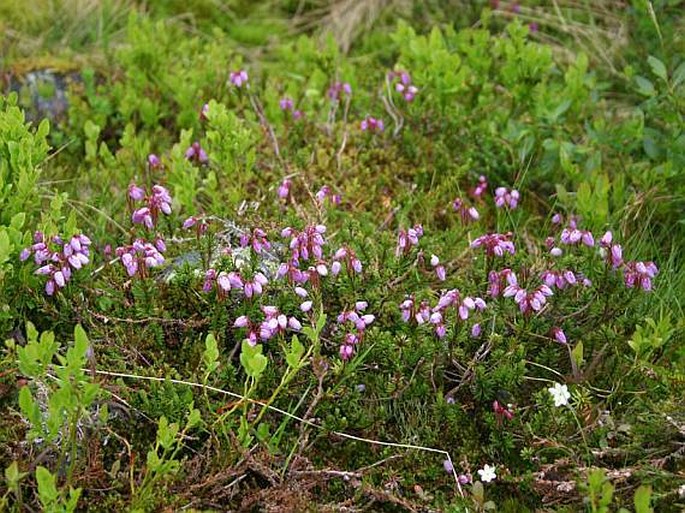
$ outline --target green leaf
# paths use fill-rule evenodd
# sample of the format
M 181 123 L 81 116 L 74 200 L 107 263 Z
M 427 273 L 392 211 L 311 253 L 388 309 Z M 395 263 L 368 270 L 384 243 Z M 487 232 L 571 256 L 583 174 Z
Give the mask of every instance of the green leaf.
M 11 246 L 9 235 L 4 228 L 0 232 L 0 264 L 2 264 L 10 259 L 13 248 L 12 244 Z
M 652 491 L 651 486 L 645 485 L 641 485 L 636 491 L 634 497 L 635 513 L 653 513 L 653 510 L 650 506 Z
M 38 492 L 41 504 L 45 508 L 55 503 L 59 499 L 59 494 L 56 486 L 55 477 L 51 474 L 49 470 L 39 465 L 36 470 L 36 479 L 38 486 Z
M 18 486 L 20 481 L 28 474 L 19 471 L 18 462 L 14 460 L 5 470 L 5 477 L 8 487 L 8 488 L 16 490 Z
M 676 69 L 673 73 L 672 78 L 674 87 L 678 86 L 685 81 L 685 61 L 683 61 Z
M 482 504 L 484 499 L 484 487 L 481 481 L 475 481 L 473 484 L 472 489 L 472 493 L 477 502 Z
M 200 411 L 198 409 L 192 408 L 192 404 L 191 407 L 186 426 L 186 429 L 191 429 L 201 424 L 202 423 L 202 419 Z
M 205 350 L 203 354 L 203 362 L 208 373 L 215 371 L 219 365 L 218 361 L 219 357 L 218 343 L 215 337 L 211 332 L 206 336 L 205 345 Z
M 21 212 L 16 214 L 11 218 L 10 223 L 10 227 L 16 230 L 17 230 L 21 229 L 24 224 L 26 216 L 24 212 Z
M 666 67 L 662 61 L 657 58 L 653 56 L 649 56 L 647 60 L 651 68 L 653 73 L 658 77 L 665 81 L 668 79 L 667 75 L 667 71 Z
M 262 353 L 263 348 L 260 344 L 252 346 L 248 340 L 244 340 L 241 349 L 240 361 L 245 370 L 248 375 L 256 380 L 261 376 L 267 365 L 268 360 Z
M 88 350 L 90 344 L 86 333 L 82 326 L 79 323 L 74 330 L 74 339 L 75 341 L 73 349 L 67 352 L 67 357 L 69 364 L 82 366 L 85 362 L 85 356 Z
M 323 330 L 324 327 L 327 319 L 327 317 L 325 313 L 321 313 L 317 319 L 316 326 L 317 335 L 320 335 Z
M 293 336 L 291 344 L 291 349 L 286 355 L 286 361 L 291 368 L 297 368 L 304 353 L 305 349 L 303 345 L 299 341 L 298 336 Z
M 19 406 L 24 416 L 28 419 L 32 426 L 32 429 L 36 430 L 40 430 L 42 426 L 42 421 L 40 409 L 38 405 L 34 400 L 28 386 L 21 387 L 19 394 Z
M 578 368 L 580 368 L 582 364 L 583 360 L 583 354 L 584 350 L 582 341 L 578 341 L 578 342 L 573 349 L 571 353 L 573 360 Z
M 639 75 L 637 75 L 634 77 L 637 87 L 637 92 L 645 96 L 653 96 L 657 93 L 652 82 L 646 78 Z

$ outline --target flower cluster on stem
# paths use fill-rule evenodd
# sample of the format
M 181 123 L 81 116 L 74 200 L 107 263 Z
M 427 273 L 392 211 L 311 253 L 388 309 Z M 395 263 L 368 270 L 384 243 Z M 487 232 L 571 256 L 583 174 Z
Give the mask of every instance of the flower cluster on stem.
M 35 264 L 41 266 L 34 273 L 48 278 L 45 284 L 45 293 L 50 296 L 54 295 L 55 291 L 65 287 L 67 282 L 71 279 L 72 271 L 80 269 L 90 262 L 90 250 L 91 240 L 84 234 L 73 235 L 70 240 L 65 242 L 60 236 L 54 236 L 47 239 L 42 232 L 36 231 L 33 238 L 34 243 L 20 252 L 20 260 L 25 261 L 33 254 Z

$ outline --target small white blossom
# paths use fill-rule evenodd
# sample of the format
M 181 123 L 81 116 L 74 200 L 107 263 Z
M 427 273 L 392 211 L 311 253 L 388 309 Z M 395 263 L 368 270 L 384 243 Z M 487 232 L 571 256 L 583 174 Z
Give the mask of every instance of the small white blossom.
M 480 477 L 481 481 L 488 483 L 496 479 L 496 475 L 495 471 L 496 467 L 486 464 L 483 469 L 477 471 Z
M 558 383 L 555 383 L 554 387 L 547 388 L 550 394 L 551 394 L 554 400 L 554 406 L 558 407 L 567 405 L 571 395 L 568 389 L 567 385 L 562 385 Z

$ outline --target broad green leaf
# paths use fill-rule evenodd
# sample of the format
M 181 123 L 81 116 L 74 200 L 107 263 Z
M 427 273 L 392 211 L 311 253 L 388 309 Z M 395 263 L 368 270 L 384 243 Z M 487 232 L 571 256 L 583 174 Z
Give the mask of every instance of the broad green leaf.
M 55 477 L 49 470 L 39 465 L 36 470 L 36 479 L 38 487 L 38 492 L 41 503 L 45 507 L 50 505 L 57 501 L 60 496 L 56 487 Z
M 211 332 L 206 336 L 205 345 L 205 350 L 203 354 L 203 362 L 208 373 L 210 373 L 217 369 L 219 365 L 218 361 L 219 357 L 218 343 L 215 337 Z
M 651 486 L 645 485 L 641 485 L 636 491 L 634 497 L 635 513 L 653 513 L 654 510 L 650 507 L 651 496 L 652 494 L 652 490 Z
M 648 56 L 648 63 L 651 68 L 653 73 L 658 77 L 667 82 L 667 71 L 666 67 L 662 61 L 657 58 L 653 56 Z
M 291 349 L 286 355 L 286 361 L 291 368 L 296 368 L 299 364 L 305 350 L 303 345 L 299 341 L 298 336 L 293 336 L 291 344 Z
M 685 61 L 683 61 L 676 69 L 673 73 L 672 77 L 674 88 L 685 82 Z
M 582 341 L 578 341 L 578 342 L 573 349 L 571 353 L 573 359 L 578 368 L 580 368 L 582 364 L 583 360 L 583 354 L 584 350 Z
M 634 78 L 637 86 L 637 92 L 645 96 L 653 96 L 657 93 L 652 82 L 646 78 L 637 74 Z

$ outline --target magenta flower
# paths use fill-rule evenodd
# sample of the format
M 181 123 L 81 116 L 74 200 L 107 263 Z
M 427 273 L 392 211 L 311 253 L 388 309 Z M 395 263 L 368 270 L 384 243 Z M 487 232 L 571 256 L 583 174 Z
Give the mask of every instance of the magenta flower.
M 600 241 L 600 246 L 604 248 L 608 248 L 611 246 L 613 239 L 613 235 L 611 231 L 607 231 L 601 238 Z
M 656 265 L 652 261 L 646 262 L 637 261 L 635 262 L 626 262 L 624 266 L 624 281 L 627 288 L 639 287 L 648 292 L 652 290 L 652 281 L 658 273 L 659 271 Z
M 505 187 L 498 187 L 495 191 L 495 204 L 497 208 L 507 207 L 512 210 L 516 208 L 518 204 L 520 197 L 519 191 L 515 190 L 510 190 Z
M 573 286 L 579 284 L 579 279 L 584 279 L 580 273 L 575 273 L 570 270 L 559 271 L 549 270 L 541 272 L 540 278 L 548 287 L 555 287 L 559 289 L 564 289 L 569 285 Z
M 160 167 L 161 167 L 161 161 L 159 157 L 157 155 L 153 154 L 149 154 L 147 159 L 148 163 L 148 166 L 152 169 L 156 169 Z
M 360 122 L 360 127 L 362 131 L 375 132 L 384 132 L 384 123 L 382 119 L 376 118 L 368 116 Z
M 560 242 L 567 245 L 577 245 L 581 243 L 589 247 L 594 247 L 594 238 L 591 232 L 587 230 L 580 230 L 577 226 L 577 219 L 573 216 L 569 221 L 569 225 L 561 231 Z
M 268 250 L 272 247 L 266 237 L 266 233 L 260 228 L 256 228 L 250 233 L 243 233 L 240 237 L 240 246 L 244 248 L 250 246 L 256 254 L 261 254 L 264 250 Z
M 564 332 L 561 328 L 557 327 L 553 327 L 551 331 L 551 333 L 554 339 L 561 344 L 567 344 L 567 340 L 566 336 Z
M 540 312 L 546 303 L 546 298 L 553 295 L 551 288 L 544 284 L 533 291 L 529 292 L 518 285 L 515 274 L 512 273 L 510 280 L 510 285 L 506 287 L 502 293 L 503 297 L 513 297 L 516 304 L 518 304 L 520 310 L 524 315 L 528 315 L 534 312 Z
M 494 298 L 499 297 L 504 289 L 508 286 L 517 284 L 517 279 L 515 274 L 509 269 L 504 269 L 498 272 L 496 271 L 490 271 L 488 278 L 488 294 Z
M 340 99 L 343 94 L 347 96 L 351 96 L 352 92 L 351 87 L 349 83 L 336 82 L 330 86 L 328 90 L 328 97 L 332 100 L 336 101 Z
M 147 270 L 164 264 L 165 259 L 161 252 L 166 249 L 165 245 L 159 243 L 160 238 L 158 237 L 155 243 L 148 242 L 143 239 L 137 239 L 130 245 L 118 247 L 115 252 L 130 277 L 137 275 L 143 278 L 148 275 Z
M 610 248 L 608 255 L 608 260 L 611 265 L 615 269 L 619 267 L 623 264 L 622 250 L 621 246 L 617 244 L 613 244 Z
M 207 164 L 209 160 L 206 152 L 201 147 L 199 142 L 195 141 L 191 145 L 185 152 L 185 158 L 190 161 L 195 163 L 202 164 Z
M 471 247 L 474 248 L 484 247 L 488 256 L 496 256 L 501 257 L 506 253 L 513 255 L 515 254 L 515 248 L 513 242 L 510 241 L 512 235 L 511 233 L 503 234 L 494 233 L 484 235 L 478 238 L 471 243 Z
M 463 224 L 467 224 L 478 220 L 480 216 L 476 208 L 472 206 L 470 208 L 461 198 L 456 198 L 453 202 L 452 206 L 454 211 L 458 213 L 460 217 Z
M 351 359 L 354 353 L 354 346 L 346 344 L 342 344 L 344 345 L 341 345 L 339 351 L 341 359 L 344 361 Z
M 41 266 L 36 270 L 35 274 L 48 277 L 45 287 L 46 294 L 52 296 L 59 289 L 64 288 L 71 278 L 73 270 L 78 270 L 90 262 L 90 250 L 91 240 L 83 234 L 74 235 L 67 243 L 58 236 L 53 236 L 47 242 L 43 233 L 36 231 L 34 235 L 34 244 L 20 251 L 20 261 L 26 261 L 33 253 L 35 264 Z
M 280 99 L 279 104 L 280 109 L 284 111 L 289 111 L 293 109 L 294 107 L 294 103 L 292 99 L 288 97 L 283 97 L 285 98 Z
M 278 188 L 278 197 L 281 199 L 287 199 L 290 194 L 291 186 L 292 186 L 292 182 L 291 180 L 286 178 L 281 183 Z
M 154 185 L 150 194 L 146 195 L 144 190 L 132 183 L 129 187 L 129 197 L 135 201 L 145 201 L 146 205 L 135 210 L 132 215 L 132 222 L 135 224 L 141 224 L 150 230 L 154 228 L 160 212 L 168 216 L 171 212 L 171 205 L 172 199 L 167 189 L 159 185 Z
M 408 254 L 411 250 L 411 248 L 418 245 L 419 240 L 423 235 L 423 230 L 422 225 L 418 224 L 406 230 L 401 229 L 398 234 L 397 244 L 395 254 L 397 257 Z
M 199 118 L 201 121 L 205 121 L 209 118 L 207 117 L 209 110 L 209 103 L 204 103 L 200 111 Z
M 389 73 L 391 81 L 393 79 L 397 80 L 395 84 L 395 90 L 402 95 L 406 102 L 412 102 L 419 89 L 413 85 L 410 75 L 405 71 L 400 71 L 398 72 L 393 72 Z
M 241 70 L 230 72 L 229 77 L 231 83 L 238 88 L 241 88 L 248 83 L 248 75 L 246 71 L 241 69 Z
M 145 190 L 137 186 L 133 183 L 129 184 L 128 192 L 129 198 L 134 201 L 142 201 L 145 197 Z
M 481 200 L 487 189 L 488 185 L 487 179 L 484 175 L 480 175 L 478 181 L 476 185 L 470 192 L 472 197 L 477 200 Z
M 363 271 L 363 266 L 356 254 L 349 246 L 344 246 L 337 250 L 333 257 L 333 263 L 331 267 L 331 272 L 334 276 L 338 275 L 342 268 L 342 262 L 344 263 L 349 275 L 355 274 L 359 274 Z
M 440 260 L 436 255 L 432 255 L 430 262 L 432 267 L 433 267 L 437 277 L 439 281 L 446 281 L 446 271 L 444 266 L 440 264 Z
M 510 410 L 511 406 L 507 405 L 506 407 L 501 405 L 496 399 L 493 403 L 493 411 L 495 414 L 498 424 L 501 424 L 503 420 L 509 420 L 513 419 L 513 412 Z

